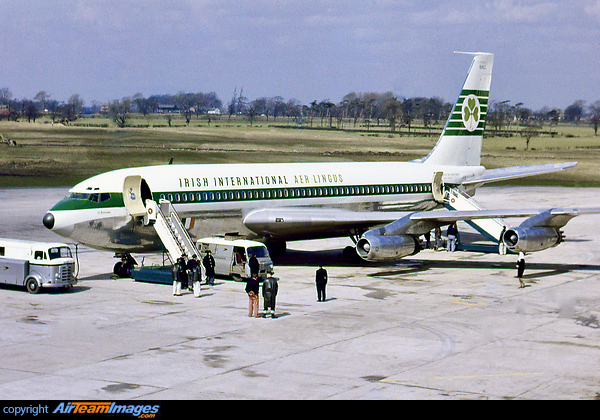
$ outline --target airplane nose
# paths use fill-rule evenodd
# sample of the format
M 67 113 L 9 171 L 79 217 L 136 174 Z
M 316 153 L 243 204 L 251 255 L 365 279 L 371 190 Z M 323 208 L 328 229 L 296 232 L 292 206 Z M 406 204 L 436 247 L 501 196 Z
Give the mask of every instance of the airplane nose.
M 52 213 L 46 213 L 42 220 L 45 227 L 51 230 L 54 226 L 55 222 L 55 219 Z

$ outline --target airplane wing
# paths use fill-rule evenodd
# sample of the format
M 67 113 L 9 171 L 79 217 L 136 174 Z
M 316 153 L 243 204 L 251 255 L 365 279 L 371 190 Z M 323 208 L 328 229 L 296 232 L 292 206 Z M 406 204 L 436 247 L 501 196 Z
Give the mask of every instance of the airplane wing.
M 541 209 L 515 209 L 493 210 L 480 210 L 464 211 L 444 210 L 424 212 L 415 212 L 410 215 L 410 220 L 414 222 L 424 221 L 435 222 L 445 224 L 460 221 L 466 221 L 478 219 L 499 218 L 509 218 L 530 217 L 538 215 L 544 215 L 544 222 L 545 226 L 561 227 L 565 225 L 568 220 L 582 214 L 587 214 L 600 213 L 600 208 L 563 208 Z
M 479 176 L 469 180 L 464 181 L 462 185 L 469 186 L 476 185 L 476 186 L 491 182 L 501 181 L 511 179 L 537 175 L 565 170 L 576 166 L 578 162 L 564 162 L 566 163 L 546 164 L 507 167 L 491 169 L 487 169 Z
M 284 207 L 255 210 L 246 215 L 243 219 L 243 224 L 249 229 L 259 235 L 278 236 L 284 237 L 288 240 L 308 237 L 310 231 L 310 237 L 324 237 L 331 236 L 332 232 L 345 236 L 350 232 L 359 233 L 377 226 L 384 226 L 377 229 L 396 234 L 421 235 L 431 230 L 437 225 L 445 225 L 453 222 L 483 219 L 536 217 L 540 219 L 544 217 L 542 222 L 537 220 L 538 225 L 557 227 L 562 227 L 572 218 L 581 214 L 600 213 L 600 208 L 574 208 L 528 209 L 478 210 L 463 211 L 447 210 L 419 211 L 415 212 L 361 212 L 332 208 L 307 208 Z
M 501 232 L 495 239 L 504 243 L 509 250 L 517 252 L 534 252 L 546 249 L 559 244 L 563 239 L 561 228 L 569 222 L 572 218 L 582 214 L 600 213 L 600 208 L 556 208 L 543 210 L 524 210 L 518 209 L 510 210 L 474 210 L 464 211 L 446 210 L 423 212 L 415 212 L 383 226 L 373 228 L 365 232 L 358 241 L 356 247 L 357 253 L 364 259 L 370 261 L 383 261 L 397 259 L 407 255 L 411 255 L 419 251 L 418 237 L 430 231 L 437 226 L 458 221 L 469 221 L 493 218 L 528 217 L 517 227 L 504 226 Z

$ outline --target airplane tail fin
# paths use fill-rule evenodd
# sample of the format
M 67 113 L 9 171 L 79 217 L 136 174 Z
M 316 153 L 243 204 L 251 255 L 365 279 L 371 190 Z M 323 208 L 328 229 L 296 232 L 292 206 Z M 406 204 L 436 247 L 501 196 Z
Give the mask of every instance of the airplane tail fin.
M 493 54 L 487 53 L 460 53 L 474 56 L 471 66 L 461 92 L 453 108 L 452 112 L 436 145 L 428 155 L 422 159 L 422 163 L 457 166 L 479 166 L 482 142 L 487 112 L 493 62 Z

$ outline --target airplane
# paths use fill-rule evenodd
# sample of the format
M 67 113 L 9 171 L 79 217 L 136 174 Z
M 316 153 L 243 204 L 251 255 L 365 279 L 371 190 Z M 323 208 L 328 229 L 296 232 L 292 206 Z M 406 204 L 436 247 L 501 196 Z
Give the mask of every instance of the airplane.
M 535 252 L 558 245 L 563 239 L 561 228 L 572 218 L 580 214 L 598 212 L 598 209 L 530 209 L 484 210 L 471 198 L 478 187 L 491 182 L 560 171 L 574 167 L 577 162 L 532 165 L 487 169 L 481 165 L 481 150 L 487 112 L 494 55 L 490 53 L 471 52 L 472 61 L 461 91 L 435 147 L 423 158 L 407 162 L 353 162 L 230 164 L 173 164 L 119 169 L 91 177 L 74 186 L 69 195 L 50 209 L 42 219 L 45 227 L 62 236 L 93 248 L 114 252 L 116 256 L 161 251 L 165 240 L 158 232 L 152 216 L 158 209 L 156 203 L 170 202 L 190 235 L 197 238 L 231 232 L 284 248 L 287 241 L 348 236 L 354 241 L 356 254 L 365 261 L 392 262 L 420 251 L 419 237 L 437 228 L 463 219 L 499 244 L 499 252 Z M 499 218 L 528 217 L 520 226 L 506 226 Z

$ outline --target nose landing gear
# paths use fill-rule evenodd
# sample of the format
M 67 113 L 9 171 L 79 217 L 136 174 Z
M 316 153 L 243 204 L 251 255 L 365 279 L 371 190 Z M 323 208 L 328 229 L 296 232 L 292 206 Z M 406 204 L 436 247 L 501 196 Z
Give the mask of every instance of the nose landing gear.
M 137 263 L 133 257 L 128 253 L 126 253 L 121 255 L 116 253 L 115 257 L 119 258 L 119 256 L 122 260 L 116 263 L 113 269 L 114 276 L 117 278 L 131 278 L 131 272 L 133 268 Z

